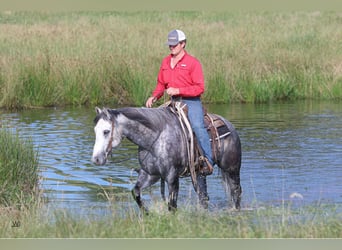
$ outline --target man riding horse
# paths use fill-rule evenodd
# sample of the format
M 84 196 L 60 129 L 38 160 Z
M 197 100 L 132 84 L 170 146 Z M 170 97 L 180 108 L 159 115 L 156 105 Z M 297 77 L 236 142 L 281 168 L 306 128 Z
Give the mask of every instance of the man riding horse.
M 134 199 L 142 210 L 147 211 L 141 195 L 142 190 L 161 180 L 162 186 L 167 183 L 168 191 L 168 208 L 171 212 L 176 209 L 179 189 L 179 179 L 190 169 L 193 185 L 202 206 L 207 209 L 209 198 L 207 190 L 206 175 L 212 174 L 214 163 L 219 167 L 226 192 L 230 191 L 231 199 L 236 209 L 240 209 L 240 205 L 242 189 L 240 183 L 241 147 L 239 135 L 231 123 L 219 115 L 208 114 L 205 119 L 200 97 L 204 92 L 204 80 L 201 63 L 185 51 L 186 41 L 185 34 L 179 30 L 173 30 L 168 35 L 168 45 L 171 53 L 163 59 L 159 72 L 156 86 L 151 96 L 146 102 L 146 108 L 138 108 L 102 109 L 96 108 L 95 129 L 96 138 L 93 151 L 92 160 L 95 164 L 101 165 L 105 164 L 108 156 L 113 148 L 119 145 L 124 136 L 138 146 L 138 155 L 140 167 L 138 171 L 138 177 L 132 192 Z M 150 108 L 163 95 L 165 90 L 174 102 L 176 108 L 179 103 L 186 104 L 187 108 L 187 115 L 190 123 L 186 131 L 193 131 L 199 144 L 196 150 L 198 158 L 203 160 L 197 162 L 201 165 L 195 169 L 190 167 L 195 165 L 191 159 L 192 149 L 188 139 L 188 134 L 192 137 L 192 133 L 183 133 L 183 124 L 179 119 L 178 113 L 171 112 L 171 108 L 163 106 L 156 108 Z M 211 133 L 211 143 L 205 124 L 210 117 L 209 131 L 213 129 L 215 133 Z
M 187 53 L 185 49 L 186 45 L 186 37 L 183 31 L 175 29 L 170 32 L 169 31 L 167 43 L 171 52 L 170 54 L 163 59 L 158 75 L 157 84 L 151 96 L 146 102 L 146 107 L 152 107 L 153 103 L 163 96 L 165 90 L 168 95 L 170 95 L 173 101 L 181 101 L 187 105 L 188 111 L 188 118 L 194 133 L 205 158 L 202 162 L 200 172 L 205 175 L 210 175 L 213 171 L 213 161 L 211 145 L 207 131 L 204 124 L 204 117 L 202 103 L 200 98 L 203 93 L 205 88 L 204 83 L 204 78 L 201 64 L 196 58 Z

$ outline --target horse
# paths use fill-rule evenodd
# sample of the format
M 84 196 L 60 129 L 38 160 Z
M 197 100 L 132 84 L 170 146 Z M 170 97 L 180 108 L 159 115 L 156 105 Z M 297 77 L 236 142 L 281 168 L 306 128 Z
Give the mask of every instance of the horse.
M 106 164 L 107 159 L 113 148 L 117 147 L 124 137 L 138 146 L 138 159 L 141 168 L 137 170 L 138 176 L 135 185 L 131 192 L 135 201 L 139 207 L 147 213 L 149 212 L 141 197 L 142 190 L 153 185 L 160 180 L 162 190 L 166 182 L 168 189 L 168 211 L 175 211 L 177 208 L 177 203 L 179 188 L 179 180 L 182 174 L 189 168 L 187 144 L 188 139 L 186 135 L 182 130 L 182 126 L 180 121 L 174 113 L 170 111 L 170 107 L 164 106 L 154 108 L 136 107 L 125 107 L 116 109 L 102 108 L 95 107 L 96 115 L 94 122 L 95 142 L 91 161 L 97 165 L 102 165 Z M 233 125 L 223 117 L 216 115 L 225 125 L 229 131 L 228 135 L 211 139 L 220 142 L 220 147 L 213 162 L 219 167 L 221 173 L 224 185 L 225 191 L 230 193 L 231 199 L 233 203 L 233 209 L 240 210 L 240 206 L 242 189 L 240 183 L 241 153 L 241 145 L 239 136 Z M 201 205 L 207 209 L 209 198 L 207 191 L 206 175 L 197 172 L 196 178 L 193 182 L 193 186 L 198 196 Z

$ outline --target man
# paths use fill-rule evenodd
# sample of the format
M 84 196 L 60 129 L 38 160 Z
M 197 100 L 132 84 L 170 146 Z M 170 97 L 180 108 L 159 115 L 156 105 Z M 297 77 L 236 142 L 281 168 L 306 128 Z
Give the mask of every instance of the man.
M 188 108 L 188 115 L 189 121 L 198 141 L 203 153 L 207 160 L 201 169 L 202 174 L 207 175 L 212 173 L 213 169 L 213 164 L 211 146 L 209 139 L 209 136 L 204 125 L 204 117 L 201 99 L 200 98 L 204 91 L 204 78 L 201 64 L 196 58 L 188 54 L 185 49 L 186 43 L 186 37 L 183 31 L 175 29 L 170 32 L 169 31 L 167 43 L 171 53 L 163 59 L 157 78 L 157 84 L 151 96 L 146 102 L 146 107 L 152 107 L 153 103 L 163 96 L 165 89 L 167 94 L 171 96 L 172 100 L 179 100 L 186 104 Z

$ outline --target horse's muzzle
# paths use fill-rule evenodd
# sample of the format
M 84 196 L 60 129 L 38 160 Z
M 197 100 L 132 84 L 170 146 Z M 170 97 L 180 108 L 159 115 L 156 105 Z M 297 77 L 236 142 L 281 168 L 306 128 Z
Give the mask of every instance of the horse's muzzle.
M 106 163 L 107 159 L 107 157 L 106 156 L 101 154 L 102 155 L 96 155 L 92 157 L 92 162 L 96 164 L 97 165 L 104 165 Z

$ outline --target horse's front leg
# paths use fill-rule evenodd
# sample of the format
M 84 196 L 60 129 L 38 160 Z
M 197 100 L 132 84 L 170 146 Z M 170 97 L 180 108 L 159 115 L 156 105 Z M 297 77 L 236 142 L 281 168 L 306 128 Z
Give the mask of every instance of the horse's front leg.
M 174 212 L 177 210 L 177 203 L 179 188 L 179 179 L 180 178 L 176 177 L 172 180 L 170 180 L 168 181 L 169 197 L 168 206 L 168 210 Z
M 140 209 L 146 213 L 147 214 L 148 214 L 148 210 L 144 204 L 141 198 L 141 193 L 143 189 L 152 185 L 156 183 L 160 178 L 159 176 L 152 176 L 147 173 L 142 169 L 140 169 L 138 173 L 139 173 L 137 182 L 132 190 L 132 194 L 134 199 L 138 205 Z

